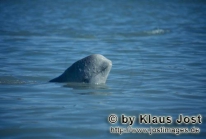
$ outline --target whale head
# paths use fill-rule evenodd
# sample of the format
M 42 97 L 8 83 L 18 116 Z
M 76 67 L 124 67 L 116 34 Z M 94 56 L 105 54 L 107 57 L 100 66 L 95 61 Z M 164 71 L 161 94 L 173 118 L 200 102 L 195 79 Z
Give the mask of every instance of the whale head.
M 63 74 L 58 77 L 51 80 L 50 82 L 81 82 L 95 84 L 101 84 L 106 83 L 106 81 L 112 66 L 112 62 L 108 59 L 102 55 L 98 54 L 93 54 L 75 62 L 69 68 L 65 70 Z

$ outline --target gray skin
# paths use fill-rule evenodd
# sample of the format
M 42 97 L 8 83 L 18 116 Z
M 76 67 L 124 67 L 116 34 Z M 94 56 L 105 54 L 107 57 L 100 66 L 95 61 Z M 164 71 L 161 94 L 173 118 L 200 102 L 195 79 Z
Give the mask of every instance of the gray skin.
M 72 64 L 69 68 L 65 70 L 63 74 L 58 77 L 51 80 L 49 81 L 52 82 L 74 82 L 96 84 L 102 84 L 106 83 L 106 81 L 112 66 L 112 62 L 108 59 L 102 55 L 98 54 L 95 54 L 88 56 Z

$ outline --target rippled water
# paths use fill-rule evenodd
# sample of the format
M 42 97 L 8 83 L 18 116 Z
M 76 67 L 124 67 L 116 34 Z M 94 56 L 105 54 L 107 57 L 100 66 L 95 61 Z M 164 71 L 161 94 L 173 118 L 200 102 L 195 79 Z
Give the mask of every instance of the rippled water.
M 42 1 L 26 1 L 22 0 L 14 1 L 0 1 L 0 107 L 0 138 L 124 138 L 182 138 L 189 139 L 204 138 L 206 134 L 206 126 L 205 122 L 206 108 L 205 104 L 206 98 L 206 18 L 206 5 L 205 1 L 176 0 L 172 1 L 155 0 L 123 1 L 76 1 L 68 0 L 56 1 L 52 0 Z M 106 84 L 102 85 L 71 84 L 61 83 L 48 83 L 50 79 L 58 76 L 75 61 L 94 53 L 100 53 L 112 61 L 113 65 Z M 131 127 L 158 127 L 163 126 L 168 127 L 198 127 L 202 131 L 198 134 L 157 134 L 153 135 L 132 133 L 120 135 L 110 133 L 110 126 L 126 127 L 122 124 L 110 124 L 107 119 L 110 114 L 115 114 L 120 117 L 122 113 L 128 116 L 136 116 L 136 123 Z M 171 125 L 138 124 L 138 119 L 139 114 L 150 114 L 158 116 L 170 116 L 174 119 Z M 179 125 L 174 122 L 179 114 L 194 116 L 201 114 L 203 124 L 183 124 Z

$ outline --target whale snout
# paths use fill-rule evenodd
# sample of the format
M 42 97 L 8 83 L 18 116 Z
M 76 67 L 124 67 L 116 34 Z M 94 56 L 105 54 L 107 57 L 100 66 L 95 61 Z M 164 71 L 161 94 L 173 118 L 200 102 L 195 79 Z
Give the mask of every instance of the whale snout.
M 106 60 L 108 67 L 112 67 L 112 61 L 108 59 L 107 58 L 107 62 Z
M 111 69 L 112 65 L 112 64 L 111 60 L 107 59 L 105 59 L 102 63 L 102 68 L 103 70 L 107 69 Z

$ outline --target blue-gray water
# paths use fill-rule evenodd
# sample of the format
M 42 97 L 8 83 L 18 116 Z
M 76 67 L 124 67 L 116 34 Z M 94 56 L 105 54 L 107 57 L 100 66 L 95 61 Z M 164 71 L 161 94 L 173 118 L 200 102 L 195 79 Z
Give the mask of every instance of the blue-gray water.
M 206 113 L 206 19 L 206 2 L 202 0 L 173 0 L 169 1 L 159 0 L 137 0 L 99 1 L 52 0 L 38 1 L 12 0 L 8 1 L 0 1 L 0 138 L 9 138 L 13 139 L 26 138 L 115 138 L 182 138 L 187 139 L 206 138 L 206 123 L 205 119 Z M 48 83 L 50 79 L 58 76 L 75 61 L 94 53 L 100 53 L 112 61 L 113 65 L 106 84 L 101 86 L 71 85 L 64 83 Z M 179 128 L 196 126 L 202 130 L 199 134 L 156 134 L 152 135 L 144 134 L 111 134 L 109 130 L 110 126 L 126 127 L 128 125 L 116 124 L 110 124 L 107 119 L 110 114 L 115 114 L 119 116 L 123 114 L 137 117 L 136 122 L 132 127 L 158 127 L 162 126 Z M 174 119 L 171 125 L 138 124 L 138 119 L 139 114 L 150 114 L 158 116 L 170 116 Z M 175 120 L 179 114 L 190 116 L 202 115 L 202 124 L 176 124 Z

